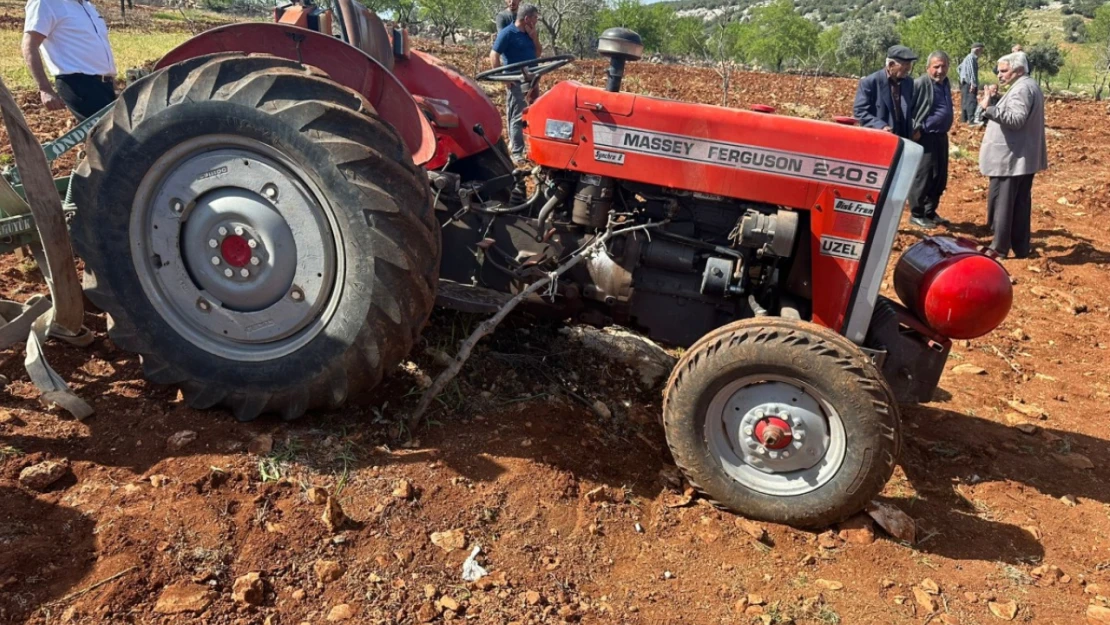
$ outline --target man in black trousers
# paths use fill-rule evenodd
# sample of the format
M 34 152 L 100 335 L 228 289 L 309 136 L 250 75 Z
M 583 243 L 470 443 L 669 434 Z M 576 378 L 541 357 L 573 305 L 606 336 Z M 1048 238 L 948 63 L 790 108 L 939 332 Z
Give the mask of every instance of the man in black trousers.
M 25 9 L 25 21 L 22 45 L 22 55 L 32 77 L 37 85 L 43 105 L 49 110 L 58 110 L 68 107 L 78 121 L 83 121 L 115 100 L 114 77 L 116 73 L 115 60 L 108 40 L 106 24 L 89 0 L 28 0 Z M 46 69 L 55 77 L 53 86 L 47 76 Z
M 910 192 L 911 224 L 929 230 L 933 229 L 939 224 L 948 225 L 948 221 L 937 214 L 937 207 L 941 196 L 946 188 L 948 176 L 949 145 L 948 134 L 953 122 L 954 114 L 951 88 L 947 75 L 950 64 L 948 54 L 938 50 L 928 56 L 925 73 L 915 81 L 914 92 L 913 139 L 923 147 L 923 157 L 915 176 Z

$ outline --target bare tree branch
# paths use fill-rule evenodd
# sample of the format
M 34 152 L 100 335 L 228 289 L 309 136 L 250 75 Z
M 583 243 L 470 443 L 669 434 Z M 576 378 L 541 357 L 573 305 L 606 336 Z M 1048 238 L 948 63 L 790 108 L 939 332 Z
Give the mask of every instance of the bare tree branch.
M 542 278 L 530 285 L 507 302 L 491 317 L 480 323 L 460 347 L 459 351 L 449 366 L 436 377 L 431 385 L 423 394 L 416 408 L 406 421 L 410 432 L 415 430 L 432 402 L 458 374 L 480 340 L 493 333 L 502 320 L 524 300 L 557 279 L 584 259 L 599 251 L 607 241 L 616 236 L 660 226 L 666 222 L 654 222 L 615 229 L 616 224 L 610 224 L 606 231 L 574 254 L 562 264 Z

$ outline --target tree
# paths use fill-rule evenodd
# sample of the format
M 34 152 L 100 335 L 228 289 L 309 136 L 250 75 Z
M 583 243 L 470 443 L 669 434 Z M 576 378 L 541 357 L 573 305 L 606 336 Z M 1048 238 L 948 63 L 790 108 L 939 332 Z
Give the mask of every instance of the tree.
M 994 58 L 1008 53 L 1019 34 L 1024 31 L 1025 22 L 1022 13 L 1022 0 L 923 0 L 922 12 L 917 18 L 901 23 L 900 32 L 903 43 L 922 55 L 934 50 L 945 50 L 959 58 L 968 53 L 973 42 L 985 43 L 987 57 Z
M 599 32 L 612 27 L 625 27 L 637 32 L 642 38 L 645 49 L 649 51 L 661 51 L 665 49 L 669 37 L 671 25 L 676 21 L 674 10 L 665 3 L 643 5 L 637 0 L 618 0 L 609 8 L 601 11 L 598 22 Z
M 358 1 L 371 11 L 377 14 L 385 14 L 390 19 L 400 24 L 409 25 L 420 24 L 418 0 L 360 0 Z
M 1049 80 L 1058 74 L 1065 61 L 1065 56 L 1057 44 L 1044 40 L 1033 45 L 1027 51 L 1028 61 L 1032 68 L 1034 76 L 1045 88 L 1049 88 Z
M 1062 23 L 1066 40 L 1071 43 L 1081 43 L 1086 41 L 1087 31 L 1086 23 L 1082 17 L 1076 15 L 1072 15 L 1063 18 Z
M 839 43 L 838 56 L 843 59 L 849 59 L 858 63 L 858 74 L 863 75 L 877 69 L 887 50 L 891 46 L 899 43 L 900 38 L 894 24 L 890 19 L 880 19 L 870 20 L 855 20 L 844 24 Z
M 540 22 L 546 45 L 550 47 L 553 54 L 560 54 L 569 51 L 579 55 L 592 54 L 595 48 L 594 42 L 600 31 L 598 27 L 599 14 L 604 7 L 604 0 L 540 0 L 537 4 L 540 9 Z
M 1075 13 L 1089 18 L 1093 18 L 1100 7 L 1104 5 L 1104 0 L 1071 0 L 1071 7 Z
M 770 4 L 756 8 L 752 11 L 751 19 L 746 28 L 748 42 L 746 46 L 752 57 L 779 72 L 787 62 L 800 60 L 809 57 L 815 48 L 820 29 L 818 25 L 795 13 L 792 0 L 776 0 Z
M 695 17 L 682 17 L 675 20 L 671 26 L 671 36 L 666 46 L 666 52 L 681 56 L 704 56 L 707 48 L 707 36 L 705 23 L 702 19 Z
M 843 36 L 843 28 L 839 24 L 823 29 L 818 36 L 812 61 L 812 66 L 816 73 L 837 68 L 840 64 L 841 58 L 839 51 L 841 40 Z
M 1092 43 L 1095 51 L 1095 100 L 1101 100 L 1102 92 L 1106 85 L 1107 79 L 1110 74 L 1110 4 L 1105 4 L 1096 11 L 1094 19 L 1088 27 L 1088 41 Z
M 438 33 L 441 45 L 445 43 L 448 37 L 452 37 L 452 42 L 456 42 L 456 35 L 461 28 L 478 27 L 483 20 L 484 7 L 481 0 L 419 0 L 418 10 L 420 18 L 431 24 Z

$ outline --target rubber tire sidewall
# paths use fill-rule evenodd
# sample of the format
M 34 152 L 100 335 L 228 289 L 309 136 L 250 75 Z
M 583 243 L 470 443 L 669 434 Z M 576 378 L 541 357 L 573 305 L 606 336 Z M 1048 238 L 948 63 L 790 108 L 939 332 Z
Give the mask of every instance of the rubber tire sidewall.
M 773 339 L 740 341 L 730 345 L 731 332 L 714 332 L 690 349 L 675 369 L 684 379 L 665 401 L 664 422 L 667 439 L 677 462 L 696 485 L 719 504 L 754 519 L 806 527 L 829 525 L 863 509 L 889 479 L 900 448 L 899 418 L 892 394 L 866 356 L 844 338 L 816 325 L 805 323 L 790 329 L 747 327 L 751 333 L 801 331 L 817 339 L 833 344 L 840 357 L 811 352 Z M 772 375 L 796 379 L 818 390 L 837 412 L 845 428 L 845 458 L 834 476 L 815 490 L 801 495 L 783 496 L 766 495 L 748 488 L 729 477 L 706 441 L 706 414 L 715 395 L 731 382 L 743 377 Z M 877 391 L 871 393 L 860 386 L 860 376 L 851 370 L 863 372 Z M 837 363 L 850 353 L 845 342 L 859 355 L 849 358 L 850 366 Z M 886 397 L 885 409 L 876 406 L 876 392 Z M 724 343 L 714 349 L 717 339 Z M 698 359 L 691 368 L 689 359 Z
M 264 390 L 282 391 L 298 383 L 310 382 L 354 344 L 375 296 L 371 282 L 356 279 L 374 273 L 373 256 L 359 251 L 371 249 L 370 229 L 361 209 L 365 201 L 334 165 L 326 149 L 313 144 L 304 133 L 257 109 L 224 101 L 210 100 L 175 104 L 143 120 L 127 136 L 118 128 L 114 140 L 124 142 L 112 150 L 112 161 L 104 164 L 96 199 L 91 206 L 83 206 L 78 214 L 84 242 L 97 248 L 99 257 L 118 260 L 96 268 L 98 283 L 109 288 L 117 301 L 126 303 L 129 319 L 139 332 L 146 333 L 157 354 L 172 355 L 174 363 L 192 378 L 220 383 L 223 372 L 233 372 L 237 378 L 221 380 L 225 386 L 249 385 Z M 187 139 L 198 137 L 197 128 L 205 128 L 205 134 L 229 134 L 257 140 L 276 149 L 300 167 L 302 175 L 312 180 L 331 208 L 332 235 L 345 265 L 342 275 L 337 273 L 331 297 L 340 289 L 338 304 L 325 325 L 313 339 L 294 352 L 267 361 L 249 362 L 226 359 L 200 348 L 176 332 L 151 305 L 136 272 L 130 244 L 132 201 L 142 181 L 159 155 Z

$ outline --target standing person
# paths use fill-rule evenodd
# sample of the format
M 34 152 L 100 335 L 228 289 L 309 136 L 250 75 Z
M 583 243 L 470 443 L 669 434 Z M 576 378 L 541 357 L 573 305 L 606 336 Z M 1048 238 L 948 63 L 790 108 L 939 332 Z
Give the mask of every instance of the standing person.
M 1003 56 L 998 62 L 999 81 L 1011 87 L 994 106 L 989 100 L 996 87 L 988 88 L 980 98 L 987 125 L 980 152 L 980 169 L 982 174 L 989 177 L 988 220 L 995 234 L 990 249 L 1004 258 L 1011 250 L 1016 258 L 1025 258 L 1030 254 L 1031 220 L 1031 191 L 1034 175 L 1048 167 L 1044 115 L 1044 96 L 1036 81 L 1028 75 L 1028 59 L 1022 51 Z
M 89 0 L 28 0 L 25 9 L 25 22 L 22 43 L 22 55 L 30 73 L 37 85 L 42 103 L 49 111 L 68 107 L 79 122 L 115 101 L 114 77 L 116 72 L 114 57 L 108 40 L 106 24 Z M 54 76 L 54 84 L 47 78 L 46 69 Z
M 960 82 L 961 106 L 961 121 L 969 124 L 974 122 L 979 90 L 979 58 L 982 54 L 984 47 L 982 43 L 973 43 L 970 53 L 965 57 L 958 67 L 958 75 Z
M 950 63 L 948 55 L 942 51 L 935 51 L 929 55 L 925 73 L 914 82 L 914 94 L 913 137 L 924 149 L 923 157 L 912 184 L 910 194 L 911 224 L 927 229 L 934 229 L 938 224 L 949 225 L 948 221 L 936 213 L 940 198 L 947 186 L 948 174 L 949 147 L 948 132 L 952 125 L 954 116 L 951 87 L 947 76 Z
M 517 12 L 519 7 L 519 0 L 506 0 L 506 9 L 498 13 L 495 17 L 496 30 L 495 31 L 495 38 L 503 29 L 511 24 L 515 21 Z
M 528 3 L 519 6 L 516 21 L 500 31 L 492 47 L 489 59 L 491 68 L 501 67 L 503 57 L 506 65 L 537 59 L 540 55 L 541 49 L 536 40 L 536 31 L 539 18 L 539 8 L 532 4 Z M 509 83 L 506 109 L 509 134 L 510 152 L 515 163 L 524 160 L 524 144 L 522 114 L 526 104 L 520 83 Z M 537 88 L 528 93 L 528 103 L 535 99 Z
M 853 107 L 853 114 L 863 127 L 879 129 L 909 139 L 912 134 L 912 109 L 914 100 L 913 81 L 909 77 L 913 64 L 917 57 L 909 48 L 901 45 L 896 45 L 889 48 L 883 69 L 861 79 L 858 86 Z

